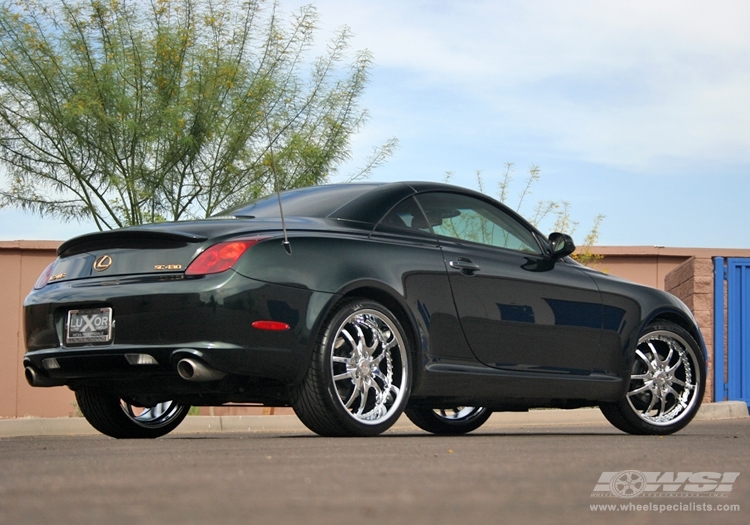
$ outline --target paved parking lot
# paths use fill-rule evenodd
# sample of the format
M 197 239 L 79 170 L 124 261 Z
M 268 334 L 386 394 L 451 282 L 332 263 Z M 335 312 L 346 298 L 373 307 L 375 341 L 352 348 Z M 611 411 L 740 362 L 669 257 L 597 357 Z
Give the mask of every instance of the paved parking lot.
M 374 439 L 330 439 L 298 430 L 179 434 L 151 441 L 119 441 L 96 435 L 0 438 L 0 523 L 204 524 L 209 523 L 275 524 L 284 523 L 335 524 L 342 523 L 437 524 L 534 523 L 750 523 L 750 418 L 719 421 L 695 421 L 680 433 L 667 437 L 631 437 L 600 423 L 556 425 L 489 425 L 470 435 L 461 437 L 438 437 L 408 428 L 399 428 Z M 622 498 L 609 491 L 593 492 L 604 472 L 619 473 L 627 471 L 673 473 L 679 478 L 679 472 L 741 473 L 720 499 L 711 488 L 701 496 L 668 497 L 659 489 L 648 497 Z M 706 505 L 740 505 L 739 510 L 724 512 L 708 511 Z M 592 505 L 617 504 L 617 510 L 594 511 Z M 633 505 L 621 511 L 619 505 Z

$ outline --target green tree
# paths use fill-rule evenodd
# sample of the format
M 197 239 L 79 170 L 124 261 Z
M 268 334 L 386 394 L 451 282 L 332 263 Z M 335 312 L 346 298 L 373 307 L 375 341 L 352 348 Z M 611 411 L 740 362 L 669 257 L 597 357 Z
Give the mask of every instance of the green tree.
M 348 29 L 344 28 L 333 37 L 324 56 L 308 58 L 315 37 L 316 11 L 306 6 L 288 20 L 281 18 L 276 1 L 267 6 L 260 0 L 10 0 L 0 6 L 0 161 L 7 171 L 8 186 L 0 191 L 0 206 L 12 206 L 64 220 L 92 218 L 101 230 L 153 221 L 205 217 L 239 202 L 274 191 L 274 169 L 282 189 L 324 183 L 350 156 L 350 139 L 368 117 L 358 105 L 372 64 L 368 51 L 350 53 Z M 357 177 L 365 174 L 391 154 L 395 138 L 376 149 Z

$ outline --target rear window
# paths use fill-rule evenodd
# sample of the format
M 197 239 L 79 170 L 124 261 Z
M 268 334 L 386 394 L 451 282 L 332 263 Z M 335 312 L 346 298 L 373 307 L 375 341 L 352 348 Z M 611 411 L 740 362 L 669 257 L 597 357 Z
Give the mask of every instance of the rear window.
M 352 200 L 378 185 L 371 184 L 343 184 L 341 185 L 329 185 L 315 186 L 285 191 L 281 193 L 284 215 L 291 217 L 308 217 L 325 218 Z M 278 198 L 276 193 L 251 201 L 219 213 L 213 217 L 224 217 L 228 216 L 262 218 L 276 218 L 280 216 Z

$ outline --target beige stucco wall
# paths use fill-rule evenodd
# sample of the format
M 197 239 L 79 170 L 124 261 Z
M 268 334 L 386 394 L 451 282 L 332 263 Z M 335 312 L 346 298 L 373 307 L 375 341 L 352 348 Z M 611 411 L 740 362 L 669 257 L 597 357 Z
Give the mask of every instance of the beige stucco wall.
M 58 241 L 14 241 L 0 243 L 0 285 L 3 295 L 0 323 L 0 339 L 3 343 L 0 352 L 0 417 L 21 417 L 28 416 L 63 417 L 75 415 L 74 394 L 66 387 L 44 388 L 31 388 L 24 378 L 22 362 L 24 351 L 22 305 L 24 299 L 47 264 L 54 259 Z M 605 272 L 656 288 L 665 289 L 665 277 L 675 270 L 669 285 L 670 289 L 684 300 L 695 312 L 709 348 L 711 362 L 713 337 L 712 296 L 712 270 L 709 266 L 712 256 L 733 257 L 750 257 L 750 250 L 733 250 L 645 247 L 597 247 L 593 250 L 605 257 L 594 266 Z M 238 407 L 202 408 L 201 414 L 273 413 L 270 409 Z M 700 259 L 700 263 L 685 264 L 693 258 Z M 289 413 L 288 409 L 273 411 L 277 413 Z
M 67 388 L 31 388 L 25 380 L 22 361 L 25 350 L 24 345 L 22 303 L 41 273 L 55 257 L 55 251 L 60 242 L 42 241 L 14 241 L 12 242 L 0 242 L 0 287 L 3 291 L 3 298 L 0 307 L 0 340 L 2 344 L 0 355 L 0 417 L 44 416 L 45 417 L 74 415 L 74 394 Z
M 695 255 L 705 251 L 701 249 L 656 247 L 644 246 L 609 246 L 605 247 L 597 247 L 592 251 L 603 256 L 601 260 L 592 265 L 595 269 L 642 284 L 663 290 L 666 275 Z M 712 253 L 712 249 L 705 252 Z

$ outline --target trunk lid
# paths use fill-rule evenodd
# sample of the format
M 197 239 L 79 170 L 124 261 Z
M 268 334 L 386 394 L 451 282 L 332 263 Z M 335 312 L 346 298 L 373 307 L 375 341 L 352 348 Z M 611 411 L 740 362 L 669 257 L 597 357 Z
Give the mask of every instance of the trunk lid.
M 275 229 L 270 225 L 235 219 L 189 221 L 173 223 L 162 223 L 87 234 L 68 240 L 58 248 L 58 258 L 48 282 L 58 282 L 95 277 L 106 277 L 183 272 L 202 249 L 225 238 L 245 233 L 251 234 L 261 230 Z

